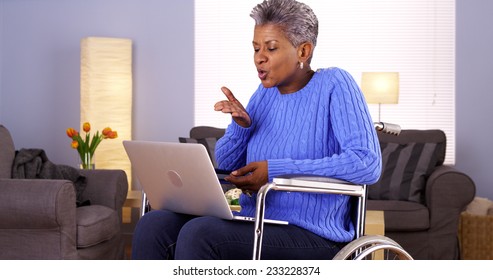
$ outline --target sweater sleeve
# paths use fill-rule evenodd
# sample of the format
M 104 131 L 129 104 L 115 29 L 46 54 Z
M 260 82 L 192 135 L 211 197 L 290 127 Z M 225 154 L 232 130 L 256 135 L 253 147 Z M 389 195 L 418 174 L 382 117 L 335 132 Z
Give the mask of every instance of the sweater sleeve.
M 334 137 L 340 148 L 338 153 L 318 159 L 302 159 L 298 160 L 288 159 L 274 159 L 268 160 L 269 180 L 282 175 L 313 175 L 331 177 L 355 183 L 366 184 L 371 184 L 377 181 L 381 173 L 381 152 L 376 132 L 364 98 L 360 89 L 350 74 L 338 68 L 330 76 L 328 81 L 331 92 L 329 106 L 329 120 L 334 132 Z
M 246 163 L 246 155 L 248 140 L 250 136 L 252 128 L 243 128 L 233 121 L 227 128 L 224 136 L 219 139 L 216 144 L 215 152 L 216 160 L 220 169 L 227 170 L 235 170 L 245 165 Z

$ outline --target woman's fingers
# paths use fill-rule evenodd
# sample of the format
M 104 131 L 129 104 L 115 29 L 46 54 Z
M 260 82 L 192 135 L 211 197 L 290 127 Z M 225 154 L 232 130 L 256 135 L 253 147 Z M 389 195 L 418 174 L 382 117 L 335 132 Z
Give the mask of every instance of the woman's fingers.
M 225 179 L 244 191 L 253 191 L 255 192 L 259 190 L 261 186 L 262 186 L 268 182 L 268 165 L 267 161 L 261 161 L 259 162 L 252 162 L 245 166 L 234 171 L 228 176 Z
M 220 101 L 215 104 L 214 109 L 216 111 L 220 111 L 224 113 L 228 113 L 232 116 L 236 123 L 243 127 L 248 127 L 251 125 L 251 121 L 250 117 L 243 106 L 236 98 L 231 91 L 226 87 L 221 87 L 221 91 L 223 92 L 227 99 L 227 100 Z
M 228 88 L 223 86 L 222 88 L 221 86 L 221 90 L 229 101 L 232 102 L 238 102 L 238 101 L 233 94 Z

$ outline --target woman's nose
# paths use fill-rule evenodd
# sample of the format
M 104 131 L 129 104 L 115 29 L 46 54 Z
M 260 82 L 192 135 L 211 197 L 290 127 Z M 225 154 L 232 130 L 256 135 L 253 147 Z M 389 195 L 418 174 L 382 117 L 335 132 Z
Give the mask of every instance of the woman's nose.
M 266 62 L 267 60 L 267 56 L 265 56 L 264 52 L 261 50 L 259 50 L 259 51 L 255 53 L 254 59 L 256 64 L 260 64 Z

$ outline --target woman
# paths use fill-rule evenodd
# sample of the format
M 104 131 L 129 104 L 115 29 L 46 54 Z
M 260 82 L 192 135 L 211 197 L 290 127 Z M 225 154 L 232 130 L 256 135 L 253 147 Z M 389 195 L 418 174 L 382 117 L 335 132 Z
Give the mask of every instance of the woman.
M 381 170 L 381 156 L 377 137 L 363 95 L 351 76 L 345 71 L 335 68 L 312 70 L 310 64 L 318 33 L 318 21 L 312 10 L 306 5 L 293 0 L 268 0 L 254 7 L 251 15 L 255 22 L 253 45 L 255 63 L 261 83 L 245 109 L 228 88 L 221 88 L 227 99 L 216 103 L 215 110 L 230 114 L 233 120 L 216 146 L 216 158 L 221 169 L 234 170 L 226 179 L 244 191 L 240 198 L 241 215 L 254 216 L 256 197 L 255 193 L 263 185 L 279 175 L 316 175 L 332 177 L 357 183 L 371 184 L 378 180 Z M 266 218 L 290 221 L 288 225 L 265 225 L 262 252 L 262 259 L 331 259 L 354 235 L 354 229 L 350 221 L 348 200 L 347 196 L 303 193 L 271 192 L 267 197 Z M 151 211 L 140 220 L 134 235 L 132 258 L 217 259 L 251 259 L 253 246 L 253 224 L 222 220 L 211 217 L 195 217 L 164 211 Z

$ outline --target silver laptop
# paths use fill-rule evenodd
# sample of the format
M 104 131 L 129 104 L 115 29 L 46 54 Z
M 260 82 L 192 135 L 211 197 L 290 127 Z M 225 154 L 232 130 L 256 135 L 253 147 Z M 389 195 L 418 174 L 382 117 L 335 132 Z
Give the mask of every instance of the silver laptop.
M 178 143 L 143 141 L 134 141 L 124 140 L 123 144 L 138 180 L 149 201 L 151 208 L 156 209 L 167 209 L 175 212 L 199 216 L 212 216 L 229 220 L 254 221 L 254 218 L 234 215 L 229 206 L 221 185 L 206 149 L 202 144 L 188 143 Z M 288 222 L 284 221 L 265 219 L 265 223 L 288 224 Z

